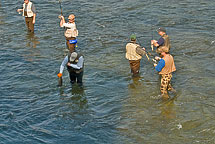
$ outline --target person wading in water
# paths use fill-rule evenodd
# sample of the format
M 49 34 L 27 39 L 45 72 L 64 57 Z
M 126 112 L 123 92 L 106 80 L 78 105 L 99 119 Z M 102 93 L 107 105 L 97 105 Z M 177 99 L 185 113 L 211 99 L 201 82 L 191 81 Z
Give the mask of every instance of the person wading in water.
M 69 73 L 70 79 L 70 81 L 73 85 L 76 81 L 79 86 L 82 86 L 82 82 L 84 66 L 84 59 L 83 55 L 79 54 L 75 52 L 74 52 L 70 54 L 65 57 L 60 67 L 60 71 L 57 76 L 60 78 L 62 77 L 62 74 L 65 66 L 67 66 L 67 69 Z
M 23 12 L 23 16 L 25 16 L 25 20 L 26 24 L 27 27 L 29 32 L 34 33 L 34 26 L 36 18 L 36 12 L 34 4 L 30 1 L 28 0 L 24 0 L 23 9 L 17 9 L 17 12 Z
M 70 53 L 74 52 L 75 50 L 75 48 L 77 41 L 76 37 L 78 36 L 78 31 L 76 27 L 75 20 L 75 15 L 71 14 L 68 18 L 69 22 L 66 23 L 65 20 L 64 16 L 62 16 L 62 15 L 58 17 L 62 20 L 60 22 L 60 27 L 64 27 L 65 29 L 64 35 L 66 39 L 66 43 L 68 50 L 69 48 Z
M 156 47 L 157 47 L 156 51 L 160 56 L 161 50 L 165 49 L 163 50 L 166 51 L 168 54 L 169 52 L 171 47 L 169 37 L 166 33 L 166 29 L 161 27 L 157 30 L 157 31 L 160 36 L 161 36 L 159 40 L 158 41 L 154 40 L 151 40 L 151 45 L 155 46 Z
M 161 76 L 161 79 L 160 90 L 163 98 L 169 98 L 168 93 L 167 95 L 167 91 L 175 91 L 172 87 L 170 81 L 171 83 L 172 73 L 172 72 L 176 71 L 176 66 L 175 68 L 174 60 L 172 55 L 168 54 L 168 52 L 164 50 L 166 50 L 168 49 L 164 47 L 164 49 L 160 51 L 162 56 L 162 58 L 156 56 L 155 59 L 160 61 L 158 63 L 157 65 L 155 62 L 154 66 L 156 71 L 158 71 Z
M 145 52 L 145 48 L 140 48 L 140 45 L 136 44 L 136 35 L 132 34 L 130 37 L 130 41 L 131 42 L 127 43 L 126 48 L 126 54 L 125 56 L 127 60 L 128 58 L 130 66 L 132 74 L 134 75 L 132 76 L 137 76 L 139 74 L 140 64 L 140 62 L 143 54 L 144 56 Z M 140 51 L 140 53 L 138 53 L 137 54 L 137 50 L 138 48 L 138 52 Z

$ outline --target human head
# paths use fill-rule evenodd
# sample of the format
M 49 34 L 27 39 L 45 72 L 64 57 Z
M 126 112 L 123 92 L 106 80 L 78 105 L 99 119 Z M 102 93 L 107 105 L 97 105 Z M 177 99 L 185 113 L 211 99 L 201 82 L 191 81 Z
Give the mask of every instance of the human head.
M 75 20 L 75 15 L 74 14 L 70 14 L 68 18 L 70 22 L 71 21 L 74 22 Z
M 166 29 L 162 27 L 159 27 L 157 31 L 159 35 L 162 35 L 166 33 Z
M 131 42 L 132 41 L 136 41 L 136 35 L 134 34 L 133 33 L 130 37 Z
M 76 52 L 72 52 L 70 58 L 71 63 L 72 62 L 75 61 L 76 57 L 77 59 L 78 54 Z
M 29 0 L 24 0 L 24 3 L 27 4 L 29 3 Z
M 160 49 L 161 56 L 162 55 L 164 55 L 168 53 L 169 51 L 168 52 L 168 47 L 164 46 L 163 45 Z

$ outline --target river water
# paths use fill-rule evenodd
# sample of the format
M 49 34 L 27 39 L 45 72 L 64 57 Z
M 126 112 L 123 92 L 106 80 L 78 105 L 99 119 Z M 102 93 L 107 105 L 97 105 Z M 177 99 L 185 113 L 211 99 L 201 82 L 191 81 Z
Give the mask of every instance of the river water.
M 76 85 L 70 86 L 68 72 L 64 70 L 62 87 L 58 87 L 57 75 L 62 61 L 66 52 L 65 39 L 63 35 L 63 30 L 59 26 L 58 16 L 60 12 L 58 0 L 34 0 L 37 12 L 34 36 L 27 33 L 23 17 L 17 13 L 16 9 L 21 8 L 23 1 L 1 0 L 0 5 L 0 90 L 0 144 L 7 144 L 35 144 L 42 143 L 47 144 L 60 143 L 87 143 L 98 144 L 105 143 L 122 144 L 141 143 L 159 144 L 204 143 L 211 144 L 215 143 L 215 107 L 215 71 L 214 57 L 215 49 L 214 25 L 215 21 L 215 0 L 165 0 L 161 1 L 155 0 L 146 1 L 142 0 L 113 0 L 109 1 L 99 0 L 62 0 L 63 15 L 67 17 L 71 13 L 76 14 L 76 23 L 79 33 L 77 50 L 85 55 L 84 87 L 80 88 Z M 130 72 L 128 61 L 125 57 L 125 46 L 131 33 L 135 33 L 143 46 L 150 52 L 150 40 L 160 38 L 155 29 L 161 26 L 165 27 L 171 40 L 172 47 L 171 52 L 174 57 L 177 70 L 173 75 L 172 84 L 177 93 L 170 93 L 171 99 L 165 101 L 160 98 L 159 83 L 159 76 L 149 61 L 144 57 L 141 62 L 141 72 L 140 77 L 132 78 Z

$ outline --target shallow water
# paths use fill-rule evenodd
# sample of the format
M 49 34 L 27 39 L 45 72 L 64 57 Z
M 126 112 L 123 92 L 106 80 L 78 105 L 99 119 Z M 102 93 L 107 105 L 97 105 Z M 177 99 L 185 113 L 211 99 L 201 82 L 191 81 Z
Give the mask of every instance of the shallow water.
M 63 13 L 66 17 L 71 13 L 76 14 L 76 23 L 80 33 L 77 50 L 83 53 L 85 57 L 84 88 L 69 85 L 68 72 L 64 70 L 63 87 L 57 87 L 57 75 L 66 50 L 63 31 L 59 26 L 58 16 L 60 12 L 58 1 L 54 0 L 44 1 L 40 0 L 34 1 L 37 11 L 37 17 L 35 27 L 35 34 L 31 35 L 27 33 L 23 18 L 15 11 L 22 6 L 22 1 L 2 0 L 0 4 L 0 40 L 1 44 L 0 53 L 0 143 L 6 144 L 15 143 L 99 143 L 183 143 L 214 143 L 215 125 L 214 113 L 215 75 L 214 57 L 215 49 L 214 26 L 215 0 L 191 0 L 171 1 L 165 0 L 161 2 L 157 0 L 146 1 L 118 0 L 112 1 L 94 0 L 62 1 Z M 155 30 L 160 26 L 165 27 L 170 37 L 172 45 L 171 52 L 174 56 L 177 69 L 173 76 L 172 83 L 177 92 L 170 94 L 171 99 L 167 101 L 161 101 L 159 94 L 159 76 L 144 56 L 141 63 L 141 74 L 139 78 L 131 78 L 128 62 L 125 58 L 125 46 L 131 33 L 136 33 L 141 44 L 150 51 L 150 40 L 160 38 Z

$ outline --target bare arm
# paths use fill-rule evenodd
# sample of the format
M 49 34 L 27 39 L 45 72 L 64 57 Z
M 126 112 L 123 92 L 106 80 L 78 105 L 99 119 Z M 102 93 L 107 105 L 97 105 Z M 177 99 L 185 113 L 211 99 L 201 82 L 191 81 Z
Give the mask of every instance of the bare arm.
M 23 12 L 23 9 L 17 9 L 17 12 Z
M 151 40 L 151 44 L 157 47 L 160 45 L 156 42 L 159 42 L 155 40 Z
M 35 24 L 36 17 L 36 13 L 33 14 L 33 19 L 32 23 Z
M 61 19 L 60 23 L 60 27 L 63 27 L 64 22 L 65 24 L 65 20 L 64 16 L 60 16 Z

